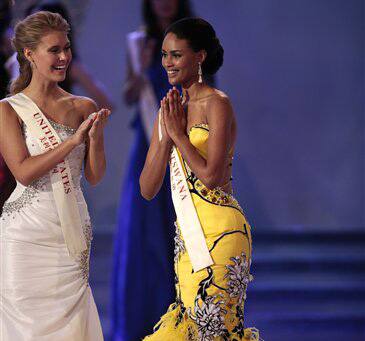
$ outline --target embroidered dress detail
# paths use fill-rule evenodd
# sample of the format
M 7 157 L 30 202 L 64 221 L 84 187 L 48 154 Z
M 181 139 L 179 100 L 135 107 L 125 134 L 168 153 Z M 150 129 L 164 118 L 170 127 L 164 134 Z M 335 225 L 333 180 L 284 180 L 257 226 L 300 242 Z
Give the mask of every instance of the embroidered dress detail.
M 205 240 L 214 263 L 198 272 L 193 272 L 193 267 L 188 252 L 185 252 L 186 242 L 184 235 L 180 230 L 179 218 L 176 225 L 175 248 L 176 299 L 154 329 L 154 333 L 146 337 L 144 341 L 178 340 L 185 341 L 260 341 L 259 332 L 256 328 L 246 328 L 244 317 L 244 308 L 248 284 L 253 278 L 250 273 L 251 257 L 251 228 L 240 205 L 232 195 L 227 193 L 220 187 L 210 190 L 196 177 L 183 159 L 184 171 L 194 205 L 200 220 Z M 207 157 L 209 130 L 208 124 L 198 124 L 190 128 L 189 139 L 202 157 Z
M 0 220 L 0 340 L 50 340 L 54 341 L 75 340 L 102 341 L 103 336 L 98 314 L 91 289 L 88 283 L 90 246 L 92 235 L 89 212 L 80 186 L 81 172 L 86 150 L 85 144 L 79 144 L 65 158 L 69 167 L 69 175 L 72 179 L 72 187 L 75 198 L 76 208 L 80 216 L 81 231 L 87 247 L 75 257 L 70 255 L 64 236 L 52 186 L 52 176 L 48 173 L 26 187 L 18 182 L 14 191 L 6 202 Z M 24 122 L 21 128 L 26 150 L 31 157 L 44 153 L 32 131 Z M 58 135 L 61 143 L 65 141 L 76 131 L 72 128 L 49 120 L 49 125 Z M 23 109 L 26 114 L 32 112 L 32 107 L 25 104 Z M 6 98 L 11 101 L 15 96 Z M 77 228 L 72 224 L 70 228 Z
M 219 187 L 213 188 L 215 189 L 210 190 L 191 172 L 188 178 L 188 181 L 190 185 L 190 189 L 191 193 L 195 193 L 205 200 L 213 204 L 223 206 L 231 207 L 236 209 L 243 214 L 244 212 L 242 208 L 232 194 L 227 193 Z
M 89 270 L 90 254 L 91 242 L 93 238 L 92 233 L 92 228 L 90 220 L 87 219 L 84 224 L 84 228 L 83 229 L 85 238 L 87 245 L 87 250 L 83 251 L 80 256 L 79 261 L 81 272 L 82 277 L 86 283 L 88 283 L 89 277 Z
M 230 295 L 233 299 L 238 297 L 238 303 L 242 304 L 246 298 L 246 293 L 248 284 L 253 280 L 253 276 L 249 272 L 250 266 L 244 253 L 243 252 L 240 256 L 232 257 L 231 258 L 233 265 L 226 265 L 228 271 L 225 276 L 228 280 L 227 284 L 228 286 L 227 291 Z
M 58 123 L 50 119 L 49 120 L 49 121 L 52 126 L 55 130 L 63 132 L 67 134 L 68 135 L 73 135 L 76 131 L 77 129 L 70 127 L 66 125 L 64 125 L 60 123 Z
M 65 158 L 49 172 L 52 185 L 52 189 L 58 214 L 60 221 L 63 235 L 70 254 L 76 258 L 83 251 L 87 249 L 85 240 L 83 234 L 80 214 L 75 195 L 73 181 L 67 158 Z M 22 92 L 6 99 L 16 112 L 30 131 L 42 152 L 46 152 L 59 146 L 62 141 L 60 137 L 54 129 L 49 121 L 38 107 L 35 102 Z M 59 125 L 59 123 L 53 122 Z
M 174 261 L 177 262 L 181 254 L 185 253 L 186 251 L 184 242 L 182 238 L 180 229 L 177 223 L 177 222 L 174 223 L 175 227 L 175 234 L 176 232 L 174 239 L 175 244 L 174 255 Z
M 163 335 L 174 335 L 185 330 L 185 336 L 180 340 L 193 341 L 197 341 L 254 340 L 259 341 L 259 331 L 255 328 L 244 328 L 244 305 L 246 298 L 247 285 L 253 278 L 249 273 L 249 266 L 246 255 L 243 251 L 241 254 L 230 258 L 230 264 L 226 264 L 226 269 L 224 279 L 227 279 L 225 284 L 217 283 L 215 272 L 211 267 L 207 267 L 207 276 L 198 284 L 193 306 L 187 309 L 179 297 L 173 305 L 171 305 L 167 313 L 156 326 L 154 329 L 155 334 L 161 333 Z M 208 294 L 217 286 L 221 291 L 216 294 Z M 181 292 L 180 284 L 177 280 L 177 293 Z M 146 338 L 146 340 L 153 339 L 153 335 Z M 173 331 L 170 329 L 173 325 Z
M 190 129 L 189 130 L 188 135 L 190 135 L 191 131 L 195 128 L 200 128 L 204 130 L 209 131 L 209 125 L 205 123 L 198 123 L 200 124 L 196 124 L 192 125 Z
M 35 181 L 27 187 L 25 187 L 23 192 L 20 197 L 15 200 L 11 202 L 7 201 L 4 205 L 3 210 L 3 214 L 11 215 L 14 211 L 18 212 L 27 205 L 31 204 L 33 199 L 37 197 L 38 192 L 46 190 L 50 190 L 50 186 L 46 184 L 50 184 L 50 180 L 49 175 L 47 175 Z M 67 126 L 62 124 L 57 123 L 51 120 L 49 120 L 50 123 L 55 130 L 62 136 L 69 137 L 75 133 L 76 129 Z M 26 125 L 22 122 L 22 133 L 24 138 L 30 140 L 30 146 L 31 148 L 36 146 L 36 141 L 32 138 Z M 75 184 L 75 188 L 79 188 L 80 186 Z
M 4 204 L 3 209 L 3 215 L 2 219 L 5 220 L 4 214 L 9 216 L 15 212 L 20 212 L 23 208 L 32 203 L 33 199 L 37 197 L 38 190 L 36 188 L 29 186 L 23 192 L 20 197 L 12 202 L 8 202 Z

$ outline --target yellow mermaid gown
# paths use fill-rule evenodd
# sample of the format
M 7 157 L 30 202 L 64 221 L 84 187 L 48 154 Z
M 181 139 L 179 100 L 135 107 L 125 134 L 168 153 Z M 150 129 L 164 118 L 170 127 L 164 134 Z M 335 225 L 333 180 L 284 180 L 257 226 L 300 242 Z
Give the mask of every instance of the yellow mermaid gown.
M 175 266 L 177 298 L 155 327 L 153 334 L 146 337 L 143 341 L 220 341 L 259 340 L 258 330 L 254 328 L 245 328 L 244 321 L 244 307 L 247 285 L 253 279 L 250 274 L 251 254 L 251 238 L 250 227 L 237 200 L 219 188 L 212 190 L 207 189 L 200 180 L 196 178 L 184 161 L 187 179 L 192 197 L 214 264 L 209 267 L 194 273 L 188 254 L 185 249 L 184 242 L 180 232 L 178 222 L 176 223 L 175 252 Z M 205 124 L 192 126 L 189 136 L 190 141 L 205 159 L 207 156 L 209 127 Z

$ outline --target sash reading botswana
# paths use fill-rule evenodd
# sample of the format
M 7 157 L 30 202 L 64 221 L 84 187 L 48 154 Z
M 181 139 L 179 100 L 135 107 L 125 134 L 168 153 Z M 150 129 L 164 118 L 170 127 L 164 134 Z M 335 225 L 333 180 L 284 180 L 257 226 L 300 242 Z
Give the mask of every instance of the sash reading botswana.
M 182 165 L 182 159 L 179 152 L 175 146 L 173 145 L 169 162 L 170 166 L 170 177 L 172 197 L 177 219 L 185 244 L 194 272 L 196 272 L 213 264 L 213 261 L 210 255 L 199 219 L 189 189 L 186 179 L 186 175 Z M 159 113 L 159 138 L 162 139 L 161 118 L 161 113 Z
M 74 191 L 73 183 L 70 168 L 66 159 L 64 159 L 55 167 L 49 172 L 56 206 L 64 238 L 70 255 L 77 258 L 81 252 L 87 249 L 86 243 L 77 202 Z M 35 103 L 23 93 L 19 93 L 6 99 L 26 125 L 32 135 L 37 141 L 39 146 L 44 153 L 55 148 L 63 142 L 51 125 L 48 120 Z

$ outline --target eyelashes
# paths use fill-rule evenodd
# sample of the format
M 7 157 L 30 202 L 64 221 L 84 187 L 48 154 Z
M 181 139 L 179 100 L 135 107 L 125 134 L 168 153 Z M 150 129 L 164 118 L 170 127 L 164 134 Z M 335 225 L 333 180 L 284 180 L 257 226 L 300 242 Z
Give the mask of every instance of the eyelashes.
M 48 51 L 52 53 L 54 54 L 58 54 L 57 53 L 61 52 L 61 49 L 57 48 L 56 49 L 52 49 Z M 63 49 L 66 51 L 69 51 L 71 48 L 71 46 L 67 46 Z
M 180 54 L 173 54 L 171 55 L 173 58 L 177 58 L 177 59 L 182 57 L 182 55 Z M 162 54 L 162 58 L 165 58 L 169 55 L 166 53 L 162 53 L 161 56 Z

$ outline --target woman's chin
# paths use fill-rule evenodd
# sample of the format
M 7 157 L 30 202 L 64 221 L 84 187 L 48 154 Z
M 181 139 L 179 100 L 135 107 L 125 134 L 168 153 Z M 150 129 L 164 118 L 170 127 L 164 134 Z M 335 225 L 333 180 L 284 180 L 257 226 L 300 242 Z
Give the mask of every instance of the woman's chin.
M 180 83 L 176 80 L 174 79 L 170 79 L 168 80 L 170 84 L 170 85 L 174 86 L 179 84 Z

